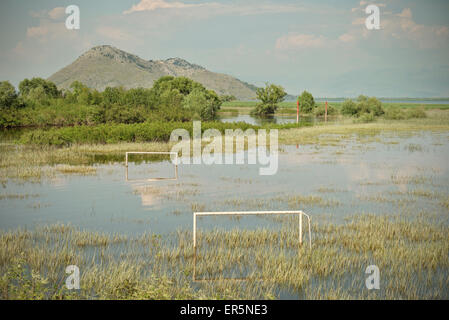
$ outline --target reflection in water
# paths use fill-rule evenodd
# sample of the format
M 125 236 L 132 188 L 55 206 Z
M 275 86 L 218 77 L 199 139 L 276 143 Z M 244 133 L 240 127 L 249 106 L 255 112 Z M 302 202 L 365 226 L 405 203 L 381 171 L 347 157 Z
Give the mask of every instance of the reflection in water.
M 297 119 L 296 120 L 296 115 L 292 116 L 293 115 L 278 115 L 263 117 L 256 117 L 246 114 L 236 114 L 226 115 L 222 114 L 224 115 L 220 115 L 219 120 L 226 123 L 245 122 L 249 124 L 255 125 L 274 124 L 283 124 L 296 123 Z M 300 118 L 300 124 L 311 124 L 324 121 L 318 118 L 311 116 L 304 117 L 304 116 Z
M 61 175 L 39 184 L 28 183 L 20 184 L 8 182 L 1 194 L 38 194 L 39 198 L 2 197 L 0 211 L 0 229 L 23 227 L 32 228 L 38 224 L 68 223 L 82 228 L 132 234 L 152 231 L 161 234 L 182 229 L 192 230 L 192 211 L 234 211 L 257 210 L 302 210 L 313 215 L 333 216 L 337 218 L 362 212 L 382 213 L 398 211 L 399 193 L 416 192 L 430 197 L 409 197 L 408 201 L 413 201 L 413 210 L 447 214 L 447 209 L 439 204 L 441 196 L 447 196 L 449 183 L 449 146 L 447 134 L 425 133 L 410 137 L 394 137 L 398 144 L 389 144 L 386 136 L 368 143 L 350 139 L 337 146 L 282 146 L 282 151 L 279 155 L 279 172 L 273 176 L 259 176 L 259 165 L 180 165 L 178 181 L 126 182 L 123 161 L 112 164 L 97 165 L 97 176 L 73 176 Z M 173 164 L 167 161 L 134 163 L 129 168 L 134 177 L 173 176 Z M 251 217 L 237 221 L 226 218 L 213 218 L 203 222 L 202 229 L 214 228 L 218 223 L 225 228 L 242 227 L 252 229 L 260 227 L 273 227 L 272 221 L 262 218 Z M 381 200 L 388 197 L 387 201 L 368 201 L 364 198 L 377 198 Z M 34 206 L 36 202 L 51 204 L 44 207 Z M 143 220 L 152 222 L 144 225 L 134 222 Z M 409 144 L 422 146 L 410 151 Z

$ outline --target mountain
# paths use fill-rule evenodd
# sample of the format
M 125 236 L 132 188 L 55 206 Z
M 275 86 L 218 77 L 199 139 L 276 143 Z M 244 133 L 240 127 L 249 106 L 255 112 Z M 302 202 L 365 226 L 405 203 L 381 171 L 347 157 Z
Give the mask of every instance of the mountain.
M 144 87 L 147 88 L 152 87 L 154 81 L 163 76 L 184 76 L 203 84 L 206 88 L 214 90 L 218 95 L 233 95 L 240 100 L 247 100 L 255 98 L 255 93 L 256 87 L 225 74 L 215 73 L 208 70 L 202 67 L 179 58 L 172 58 L 164 60 L 144 60 L 137 56 L 107 45 L 95 47 L 86 52 L 71 64 L 62 69 L 48 78 L 60 88 L 68 88 L 73 81 L 77 80 L 92 88 L 102 91 L 107 87 L 122 86 L 126 88 Z

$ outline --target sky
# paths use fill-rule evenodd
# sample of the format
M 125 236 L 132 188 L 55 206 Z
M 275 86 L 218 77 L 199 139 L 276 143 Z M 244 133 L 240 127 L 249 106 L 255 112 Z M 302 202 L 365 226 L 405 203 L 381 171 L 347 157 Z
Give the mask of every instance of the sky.
M 225 73 L 258 86 L 273 83 L 283 86 L 288 93 L 296 95 L 306 89 L 317 97 L 353 97 L 362 94 L 380 97 L 449 97 L 449 0 L 387 0 L 379 2 L 343 0 L 272 0 L 194 0 L 58 0 L 1 0 L 0 5 L 0 81 L 7 80 L 16 86 L 23 78 L 40 77 L 46 78 L 72 62 L 91 47 L 107 44 L 149 60 L 179 57 L 215 72 Z M 80 10 L 80 30 L 67 30 L 65 7 L 76 4 Z M 369 30 L 364 23 L 369 15 L 364 11 L 369 4 L 379 7 L 380 29 Z

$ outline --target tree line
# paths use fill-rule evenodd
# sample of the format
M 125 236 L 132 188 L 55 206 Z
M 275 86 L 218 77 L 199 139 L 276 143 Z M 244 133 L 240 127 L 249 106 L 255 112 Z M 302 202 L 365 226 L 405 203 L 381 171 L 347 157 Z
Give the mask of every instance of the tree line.
M 81 82 L 76 81 L 71 84 L 69 90 L 59 90 L 53 82 L 40 78 L 25 79 L 19 83 L 18 92 L 13 85 L 7 81 L 0 82 L 0 127 L 41 126 L 90 125 L 108 123 L 142 123 L 148 121 L 175 121 L 214 120 L 223 101 L 214 91 L 206 89 L 203 85 L 185 77 L 178 77 L 166 76 L 157 80 L 151 89 L 143 88 L 126 89 L 122 87 L 108 87 L 102 92 L 89 88 Z M 226 97 L 227 100 L 234 97 Z

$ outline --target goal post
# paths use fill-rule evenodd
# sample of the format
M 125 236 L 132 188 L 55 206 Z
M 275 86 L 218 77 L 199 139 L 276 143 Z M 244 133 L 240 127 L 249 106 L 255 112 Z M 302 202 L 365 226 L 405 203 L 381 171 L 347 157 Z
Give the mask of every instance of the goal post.
M 197 217 L 208 216 L 239 216 L 272 215 L 298 215 L 299 242 L 300 245 L 302 245 L 303 239 L 303 216 L 307 218 L 308 226 L 308 231 L 309 249 L 312 250 L 311 235 L 311 220 L 310 216 L 302 211 L 248 211 L 244 212 L 236 211 L 232 211 L 228 212 L 193 212 L 193 238 L 194 260 L 194 264 L 193 281 L 203 281 L 196 279 L 196 264 L 197 242 Z M 238 279 L 231 279 L 234 280 L 240 280 Z M 213 280 L 212 278 L 207 280 Z
M 137 181 L 142 180 L 151 181 L 172 180 L 178 180 L 178 154 L 175 152 L 126 152 L 125 158 L 126 176 L 126 181 Z M 129 155 L 133 155 L 131 154 L 150 155 L 170 155 L 170 160 L 173 155 L 175 160 L 174 167 L 174 177 L 168 178 L 160 178 L 138 179 L 129 179 L 128 175 L 129 159 Z

